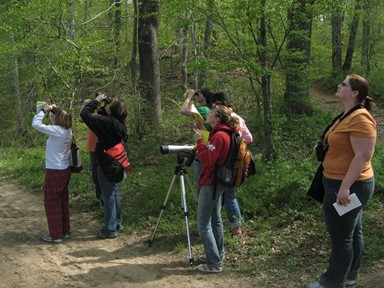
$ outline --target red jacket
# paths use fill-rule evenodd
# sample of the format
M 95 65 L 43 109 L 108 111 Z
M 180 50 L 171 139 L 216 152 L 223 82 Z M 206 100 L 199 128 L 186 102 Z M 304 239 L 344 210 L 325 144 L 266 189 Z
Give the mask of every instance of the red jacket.
M 199 186 L 215 184 L 214 178 L 215 174 L 214 171 L 217 164 L 219 166 L 223 164 L 228 154 L 230 146 L 230 141 L 231 139 L 230 134 L 224 131 L 217 131 L 220 129 L 224 129 L 229 131 L 233 130 L 225 124 L 219 123 L 210 131 L 209 140 L 206 146 L 201 139 L 197 141 L 197 158 L 201 163 L 201 170 L 199 180 Z

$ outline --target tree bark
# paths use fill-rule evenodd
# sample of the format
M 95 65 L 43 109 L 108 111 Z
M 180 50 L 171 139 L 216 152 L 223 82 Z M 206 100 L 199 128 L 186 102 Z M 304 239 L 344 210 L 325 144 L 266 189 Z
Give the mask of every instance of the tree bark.
M 183 27 L 181 30 L 182 45 L 181 46 L 181 84 L 182 90 L 183 92 L 187 90 L 188 88 L 188 73 L 187 69 L 188 51 L 188 27 Z
M 309 115 L 313 114 L 313 109 L 310 103 L 309 92 L 309 84 L 308 69 L 311 43 L 310 41 L 311 37 L 312 21 L 311 11 L 309 9 L 307 0 L 295 0 L 291 10 L 288 13 L 288 17 L 290 24 L 291 30 L 288 35 L 287 42 L 287 58 L 286 81 L 286 87 L 285 100 L 288 116 L 292 113 L 298 115 L 302 114 Z
M 20 120 L 23 119 L 22 104 L 20 92 L 19 66 L 17 53 L 13 53 L 13 59 L 12 80 L 12 94 L 13 98 L 15 101 L 17 130 L 19 135 L 24 133 L 25 129 L 23 125 L 23 121 Z M 15 43 L 15 39 L 13 34 L 9 35 L 14 48 L 16 51 Z
M 120 41 L 121 21 L 121 1 L 119 0 L 115 0 L 115 11 L 114 16 L 115 14 L 114 25 L 114 36 L 115 52 L 114 61 L 115 67 L 117 67 L 120 61 L 119 61 Z
M 371 20 L 370 22 L 371 16 L 371 12 L 372 0 L 365 0 L 363 5 L 363 15 L 361 48 L 361 65 L 363 68 L 366 76 L 370 75 L 369 74 L 370 68 L 370 60 L 369 62 L 370 56 L 370 40 Z
M 158 28 L 159 24 L 158 20 L 159 8 L 159 4 L 158 0 L 141 0 L 139 12 L 140 10 L 138 33 L 139 37 L 139 41 L 138 45 L 139 49 L 140 81 L 140 91 L 146 105 L 142 111 L 146 118 L 145 118 L 150 126 L 154 126 L 159 125 L 162 119 L 161 110 L 160 79 L 160 72 L 158 52 L 157 41 Z
M 209 58 L 210 54 L 209 51 L 211 44 L 211 36 L 213 28 L 212 16 L 214 12 L 214 0 L 208 0 L 208 13 L 206 21 L 205 33 L 204 38 L 204 43 L 202 55 L 203 60 L 205 64 L 203 69 L 199 75 L 198 86 L 200 89 L 204 87 L 208 70 L 207 66 L 206 68 L 206 63 Z
M 357 32 L 358 28 L 360 7 L 360 2 L 356 0 L 354 16 L 350 27 L 350 32 L 348 45 L 344 63 L 342 69 L 345 73 L 346 72 L 350 71 L 352 65 L 352 61 L 355 45 Z
M 133 14 L 134 12 L 133 19 L 134 19 L 133 24 L 132 45 L 132 50 L 130 62 L 129 64 L 131 73 L 131 83 L 135 93 L 137 89 L 137 56 L 138 36 L 138 20 L 139 16 L 138 9 L 138 0 L 133 0 L 133 5 L 134 9 Z
M 259 62 L 261 67 L 264 72 L 261 78 L 262 93 L 263 97 L 264 125 L 264 131 L 265 143 L 264 158 L 266 161 L 271 162 L 275 159 L 275 147 L 273 139 L 272 119 L 272 115 L 270 97 L 270 82 L 271 78 L 267 68 L 267 36 L 265 13 L 265 9 L 266 0 L 261 0 L 262 14 L 260 20 L 260 37 L 259 42 L 262 48 L 259 52 Z
M 332 27 L 332 71 L 336 72 L 342 70 L 342 41 L 341 43 L 342 35 L 342 20 L 343 18 L 341 9 L 335 9 L 332 14 L 331 19 Z

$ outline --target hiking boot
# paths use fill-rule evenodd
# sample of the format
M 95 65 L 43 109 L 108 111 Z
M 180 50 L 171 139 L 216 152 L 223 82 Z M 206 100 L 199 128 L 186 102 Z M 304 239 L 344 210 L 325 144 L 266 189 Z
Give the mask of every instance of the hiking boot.
M 218 273 L 222 272 L 222 267 L 220 266 L 218 267 L 210 266 L 207 264 L 201 264 L 197 266 L 197 270 L 198 270 L 205 273 Z
M 117 237 L 117 234 L 112 234 L 108 235 L 104 234 L 101 232 L 100 232 L 95 236 L 99 239 L 113 239 Z
M 46 242 L 50 243 L 59 244 L 63 242 L 63 240 L 61 239 L 54 239 L 52 238 L 48 235 L 44 235 L 42 238 L 43 241 Z

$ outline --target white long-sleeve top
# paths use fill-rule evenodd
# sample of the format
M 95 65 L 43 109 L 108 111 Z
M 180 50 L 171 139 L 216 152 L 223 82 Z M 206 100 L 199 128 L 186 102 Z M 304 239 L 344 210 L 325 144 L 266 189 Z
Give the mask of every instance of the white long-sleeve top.
M 32 123 L 32 127 L 37 130 L 49 136 L 46 142 L 46 162 L 45 166 L 48 169 L 62 170 L 68 168 L 70 164 L 69 159 L 70 149 L 72 141 L 72 130 L 63 127 L 58 125 L 47 125 L 42 123 L 45 115 L 42 110 L 33 117 Z

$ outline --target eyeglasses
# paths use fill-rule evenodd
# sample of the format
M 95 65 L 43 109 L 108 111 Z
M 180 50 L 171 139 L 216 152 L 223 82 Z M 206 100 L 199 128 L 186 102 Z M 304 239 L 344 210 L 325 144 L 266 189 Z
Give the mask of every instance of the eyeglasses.
M 352 87 L 349 85 L 347 84 L 349 83 L 343 82 L 342 81 L 341 86 L 346 87 Z

